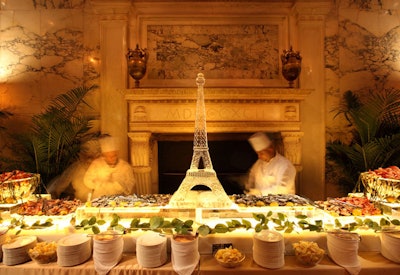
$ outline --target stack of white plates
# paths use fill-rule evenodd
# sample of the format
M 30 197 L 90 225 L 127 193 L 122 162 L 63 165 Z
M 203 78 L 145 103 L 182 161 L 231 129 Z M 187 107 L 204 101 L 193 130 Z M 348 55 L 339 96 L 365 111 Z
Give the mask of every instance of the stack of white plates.
M 198 237 L 191 235 L 175 235 L 171 240 L 171 260 L 172 266 L 175 272 L 179 275 L 191 275 L 195 269 L 198 265 L 200 259 L 200 255 L 198 249 Z
M 84 234 L 73 234 L 64 237 L 59 240 L 57 244 L 57 265 L 66 267 L 78 265 L 83 263 L 87 261 L 91 257 L 92 251 L 91 242 L 91 238 Z
M 267 268 L 271 269 L 275 269 L 283 267 L 285 263 L 284 258 L 284 241 L 283 236 L 279 233 L 274 231 L 266 230 L 262 230 L 254 235 L 253 242 L 253 258 L 256 263 L 261 266 Z
M 386 258 L 394 262 L 399 263 L 400 263 L 400 231 L 394 232 L 387 232 L 383 231 L 381 234 L 381 254 Z
M 2 245 L 5 243 L 7 235 L 8 228 L 7 227 L 3 227 L 1 228 L 0 229 L 0 262 L 2 259 L 3 254 L 2 251 Z
M 3 264 L 8 265 L 15 265 L 23 263 L 31 260 L 28 251 L 36 245 L 37 241 L 37 236 L 21 236 L 14 239 L 10 242 L 2 245 L 3 259 Z
M 94 265 L 96 272 L 100 275 L 106 275 L 114 266 L 118 264 L 122 257 L 124 242 L 121 234 L 113 231 L 106 231 L 108 232 L 98 234 L 93 237 L 93 257 Z
M 166 237 L 154 232 L 150 232 L 139 237 L 138 238 L 136 244 L 136 254 L 137 260 L 139 265 L 146 268 L 152 268 L 160 266 L 164 264 L 167 260 L 167 239 Z

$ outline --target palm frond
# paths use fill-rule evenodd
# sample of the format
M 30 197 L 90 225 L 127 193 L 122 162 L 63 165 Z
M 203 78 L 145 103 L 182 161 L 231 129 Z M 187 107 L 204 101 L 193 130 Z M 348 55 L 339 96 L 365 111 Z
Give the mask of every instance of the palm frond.
M 332 110 L 337 113 L 334 116 L 334 118 L 342 114 L 348 122 L 350 122 L 349 123 L 351 127 L 352 123 L 351 119 L 348 114 L 350 110 L 354 110 L 359 108 L 361 106 L 360 99 L 351 91 L 346 91 L 343 95 L 343 97 L 339 104 L 335 110 Z
M 381 167 L 385 167 L 393 165 L 400 166 L 400 90 L 391 89 L 380 92 L 371 93 L 367 100 L 361 101 L 356 95 L 349 91 L 344 94 L 341 104 L 337 107 L 337 115 L 344 114 L 347 121 L 349 121 L 353 130 L 353 139 L 351 144 L 344 144 L 338 141 L 335 141 L 327 143 L 327 159 L 333 162 L 340 167 L 347 174 L 342 178 L 353 179 L 355 185 L 358 179 L 359 173 Z
M 92 126 L 91 117 L 81 114 L 80 109 L 80 105 L 86 105 L 85 96 L 98 86 L 93 86 L 89 87 L 81 87 L 69 90 L 67 93 L 57 96 L 43 112 L 32 117 L 32 126 L 29 132 L 20 139 L 20 143 L 25 161 L 24 166 L 31 171 L 41 174 L 41 177 L 46 186 L 54 177 L 59 175 L 77 158 L 82 143 L 94 137 L 98 133 L 90 133 Z
M 0 119 L 4 119 L 8 118 L 13 115 L 11 112 L 4 110 L 0 110 Z M 0 130 L 5 130 L 6 128 L 2 125 L 0 123 Z
M 70 116 L 74 115 L 77 110 L 78 106 L 83 105 L 90 106 L 84 99 L 87 94 L 98 87 L 97 85 L 93 85 L 89 87 L 82 87 L 74 88 L 70 90 L 66 93 L 58 96 L 53 100 L 51 102 L 47 110 L 47 113 L 52 113 L 57 111 L 54 110 L 58 110 L 62 116 Z
M 379 158 L 381 161 L 374 164 L 372 169 L 375 169 L 381 167 L 386 167 L 394 165 L 396 166 L 400 166 L 400 133 L 397 133 L 390 136 L 380 137 L 375 140 L 375 142 L 380 145 L 379 146 L 381 149 L 379 153 Z

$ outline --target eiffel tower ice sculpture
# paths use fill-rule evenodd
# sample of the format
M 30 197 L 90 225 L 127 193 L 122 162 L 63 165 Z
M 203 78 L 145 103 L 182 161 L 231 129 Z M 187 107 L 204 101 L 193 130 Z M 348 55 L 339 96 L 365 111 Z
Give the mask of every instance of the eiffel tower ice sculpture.
M 193 150 L 193 154 L 190 169 L 186 171 L 186 175 L 178 189 L 171 198 L 169 204 L 171 207 L 182 208 L 229 208 L 232 203 L 222 186 L 213 168 L 208 148 L 204 94 L 203 88 L 205 81 L 203 74 L 199 73 L 196 79 L 196 83 L 198 87 L 197 94 L 197 98 Z M 208 187 L 211 191 L 193 191 L 193 187 L 201 185 Z M 200 162 L 202 160 L 204 168 L 199 168 Z

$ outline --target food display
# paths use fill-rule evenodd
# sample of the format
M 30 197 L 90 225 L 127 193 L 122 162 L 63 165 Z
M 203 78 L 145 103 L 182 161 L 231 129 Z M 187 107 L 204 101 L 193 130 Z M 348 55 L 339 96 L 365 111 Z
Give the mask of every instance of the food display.
M 400 225 L 399 219 L 389 218 L 382 223 L 379 209 L 366 197 L 347 197 L 329 198 L 325 201 L 311 201 L 298 195 L 274 194 L 262 196 L 249 194 L 231 195 L 232 205 L 230 209 L 185 209 L 172 208 L 169 204 L 170 195 L 159 194 L 125 196 L 117 195 L 99 197 L 87 203 L 82 203 L 78 200 L 48 199 L 37 197 L 35 201 L 27 201 L 19 205 L 15 212 L 9 214 L 9 220 L 3 219 L 1 226 L 9 226 L 9 235 L 20 231 L 24 234 L 37 236 L 41 242 L 29 250 L 29 258 L 39 264 L 55 261 L 53 257 L 57 257 L 57 265 L 62 266 L 78 265 L 90 258 L 94 253 L 90 250 L 79 250 L 70 255 L 69 247 L 76 244 L 71 240 L 62 241 L 64 237 L 80 234 L 92 242 L 110 240 L 117 236 L 109 233 L 111 229 L 125 241 L 123 251 L 136 253 L 135 242 L 131 239 L 137 239 L 150 230 L 157 232 L 178 242 L 188 242 L 187 236 L 198 239 L 198 250 L 200 255 L 213 254 L 215 264 L 230 268 L 243 264 L 247 255 L 255 255 L 253 250 L 254 236 L 261 235 L 267 229 L 282 236 L 285 247 L 284 256 L 295 256 L 303 266 L 315 266 L 323 257 L 327 248 L 327 231 L 335 227 L 344 230 L 361 232 L 364 251 L 377 251 L 380 244 L 376 231 L 385 225 L 394 228 Z M 83 255 L 78 259 L 68 259 L 79 252 Z M 63 245 L 63 241 L 66 250 L 61 254 Z M 214 255 L 215 247 L 220 248 Z M 332 222 L 338 218 L 340 223 Z M 372 222 L 371 217 L 377 217 Z M 56 256 L 52 251 L 57 250 Z M 51 221 L 43 225 L 47 220 Z M 69 219 L 64 215 L 69 215 Z
M 119 195 L 102 196 L 93 200 L 89 203 L 87 205 L 91 207 L 158 207 L 168 206 L 171 196 L 170 194 L 154 194 L 138 195 L 134 194 L 129 196 Z M 237 205 L 243 207 L 279 206 L 303 206 L 310 205 L 310 201 L 298 195 L 286 194 L 255 195 L 242 194 L 230 195 L 230 199 Z
M 397 202 L 400 198 L 400 168 L 396 166 L 392 166 L 385 168 L 380 168 L 361 173 L 360 175 L 360 179 L 366 191 L 372 199 L 377 200 L 383 200 L 390 203 Z
M 310 241 L 300 241 L 292 244 L 296 258 L 299 262 L 307 266 L 312 266 L 317 264 L 321 261 L 324 256 L 325 252 L 325 250 L 320 248 L 317 243 Z
M 97 208 L 106 207 L 160 207 L 168 205 L 171 195 L 167 194 L 155 194 L 139 195 L 136 194 L 128 196 L 120 195 L 116 195 L 104 196 L 94 199 L 86 205 L 93 207 L 99 207 Z
M 214 256 L 218 263 L 226 267 L 234 267 L 238 265 L 245 260 L 245 255 L 237 249 L 231 246 L 226 248 L 218 249 Z
M 320 208 L 325 210 L 328 213 L 334 216 L 360 216 L 381 215 L 381 210 L 376 207 L 368 198 L 364 197 L 340 197 L 336 198 L 329 198 L 325 201 L 314 201 Z
M 40 175 L 17 170 L 9 172 L 5 172 L 0 175 L 0 204 L 14 204 L 18 202 L 23 199 L 27 198 L 34 192 L 40 181 Z
M 237 195 L 232 195 L 231 198 L 236 205 L 243 207 L 247 207 L 278 206 L 305 206 L 310 205 L 310 201 L 300 196 L 291 194 L 277 194 L 261 195 L 257 195 L 239 194 Z
M 48 263 L 57 261 L 57 244 L 54 242 L 38 242 L 34 247 L 28 250 L 28 253 L 31 259 L 40 264 L 46 264 Z
M 369 171 L 368 173 L 378 176 L 378 177 L 390 179 L 400 180 L 400 168 L 396 166 L 390 166 L 386 168 L 380 168 L 373 170 Z
M 157 216 L 162 216 L 166 218 L 172 218 L 177 217 L 183 213 L 190 219 L 195 219 L 200 213 L 201 217 L 206 219 L 218 217 L 221 218 L 251 218 L 253 212 L 272 210 L 279 208 L 286 213 L 293 213 L 305 210 L 311 213 L 315 208 L 309 200 L 297 195 L 289 194 L 252 195 L 246 194 L 238 194 L 229 196 L 233 203 L 231 208 L 219 209 L 186 208 L 182 209 L 169 206 L 171 195 L 167 194 L 154 194 L 138 195 L 134 194 L 129 196 L 119 195 L 113 195 L 103 196 L 86 203 L 77 209 L 77 219 L 82 219 L 89 218 L 97 213 L 101 213 L 103 217 L 110 217 L 115 214 L 123 218 L 147 218 Z
M 32 216 L 36 215 L 40 216 L 44 215 L 45 216 L 49 216 L 66 215 L 75 212 L 78 207 L 82 204 L 80 200 L 48 199 L 43 199 L 43 198 L 36 201 L 28 201 L 20 205 L 17 210 L 17 214 L 22 215 Z

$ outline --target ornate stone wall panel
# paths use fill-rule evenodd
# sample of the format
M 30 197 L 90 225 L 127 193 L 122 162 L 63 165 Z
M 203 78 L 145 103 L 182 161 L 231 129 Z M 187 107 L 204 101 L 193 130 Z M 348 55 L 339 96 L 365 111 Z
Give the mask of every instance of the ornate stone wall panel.
M 248 5 L 236 13 L 231 9 L 223 9 L 224 4 L 231 8 L 236 3 L 220 3 L 211 15 L 205 5 L 197 9 L 193 6 L 185 4 L 185 12 L 180 14 L 175 10 L 166 8 L 162 14 L 157 13 L 157 8 L 151 9 L 135 4 L 135 11 L 138 15 L 136 22 L 131 22 L 131 35 L 143 48 L 147 48 L 151 54 L 149 58 L 147 75 L 141 81 L 141 87 L 168 86 L 172 83 L 176 86 L 192 86 L 192 80 L 201 69 L 207 72 L 207 86 L 279 86 L 287 85 L 280 72 L 280 63 L 279 56 L 283 49 L 288 48 L 288 15 L 289 9 L 283 5 L 279 8 L 275 5 L 271 6 L 270 12 L 261 14 L 259 10 L 266 10 L 266 5 L 258 3 L 261 8 L 257 10 L 254 6 Z M 187 17 L 192 12 L 193 16 Z M 277 8 L 273 12 L 272 8 Z M 145 9 L 148 14 L 144 13 Z M 251 9 L 252 13 L 248 14 Z

